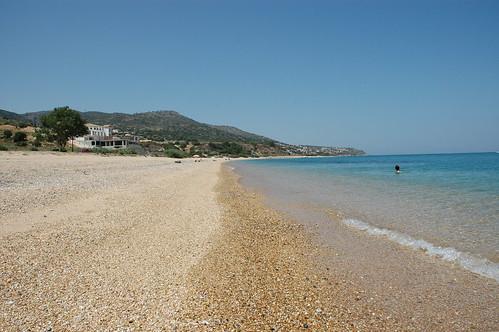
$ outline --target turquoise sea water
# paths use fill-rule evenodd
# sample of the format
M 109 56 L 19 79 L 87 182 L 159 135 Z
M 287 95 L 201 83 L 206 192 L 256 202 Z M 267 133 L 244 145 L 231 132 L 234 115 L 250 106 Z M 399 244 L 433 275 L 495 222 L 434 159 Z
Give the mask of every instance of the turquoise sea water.
M 242 161 L 233 164 L 245 184 L 252 186 L 279 200 L 280 204 L 294 206 L 305 203 L 324 209 L 339 211 L 343 217 L 343 223 L 355 229 L 411 247 L 460 265 L 464 268 L 499 281 L 499 153 L 475 153 L 471 154 L 449 154 L 310 158 L 288 159 L 269 159 Z M 395 163 L 401 166 L 401 174 L 394 173 Z

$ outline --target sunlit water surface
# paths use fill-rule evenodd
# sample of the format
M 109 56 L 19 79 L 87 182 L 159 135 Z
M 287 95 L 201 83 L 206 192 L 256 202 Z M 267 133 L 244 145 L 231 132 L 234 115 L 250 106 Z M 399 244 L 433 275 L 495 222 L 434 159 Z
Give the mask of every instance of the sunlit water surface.
M 499 281 L 499 153 L 476 153 L 472 154 L 453 154 L 341 157 L 285 159 L 268 159 L 239 161 L 232 164 L 242 176 L 243 183 L 290 204 L 307 203 L 341 212 L 345 224 L 353 228 L 415 248 L 424 250 L 427 254 L 458 263 L 464 268 Z M 396 174 L 393 168 L 397 164 L 401 166 L 401 174 Z

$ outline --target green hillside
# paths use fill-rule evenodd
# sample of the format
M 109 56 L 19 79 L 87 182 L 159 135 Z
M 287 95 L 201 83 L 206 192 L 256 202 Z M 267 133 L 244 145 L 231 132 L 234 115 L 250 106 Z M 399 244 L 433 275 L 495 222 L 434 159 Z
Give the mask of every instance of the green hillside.
M 215 129 L 221 130 L 232 135 L 239 137 L 241 141 L 254 142 L 267 142 L 274 141 L 270 139 L 263 136 L 247 132 L 235 127 L 223 125 L 211 125 L 212 128 L 217 128 Z
M 198 122 L 182 115 L 174 111 L 157 111 L 153 112 L 148 112 L 131 114 L 119 113 L 87 112 L 81 112 L 83 118 L 88 122 L 101 125 L 110 124 L 121 131 L 130 133 L 154 140 L 162 141 L 165 140 L 183 140 L 190 141 L 195 140 L 209 142 L 222 142 L 227 141 L 236 142 L 259 143 L 269 143 L 274 141 L 274 140 L 258 135 L 246 132 L 236 128 L 227 126 L 214 126 Z M 25 113 L 25 117 L 36 122 L 46 112 Z
M 294 155 L 316 156 L 357 155 L 365 152 L 351 148 L 345 148 L 287 144 L 259 135 L 244 131 L 235 127 L 223 125 L 212 125 L 199 122 L 184 116 L 174 111 L 156 111 L 132 114 L 120 113 L 88 112 L 81 112 L 82 117 L 89 123 L 100 125 L 111 125 L 123 134 L 131 134 L 139 136 L 144 139 L 141 145 L 145 152 L 151 155 L 194 155 L 213 156 L 217 155 L 228 156 L 271 156 Z M 18 126 L 28 123 L 36 125 L 40 125 L 40 119 L 47 111 L 21 114 L 0 110 L 0 121 Z
M 17 126 L 23 126 L 31 124 L 31 122 L 23 115 L 8 111 L 1 109 L 0 110 L 0 124 L 9 124 Z

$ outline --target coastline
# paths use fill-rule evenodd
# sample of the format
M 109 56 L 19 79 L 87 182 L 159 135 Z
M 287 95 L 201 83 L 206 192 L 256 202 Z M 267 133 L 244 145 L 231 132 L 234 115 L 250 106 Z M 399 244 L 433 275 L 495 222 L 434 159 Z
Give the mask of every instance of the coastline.
M 193 286 L 188 292 L 186 304 L 181 312 L 181 318 L 177 325 L 179 330 L 236 330 L 247 331 L 267 330 L 280 331 L 297 330 L 348 331 L 366 330 L 391 331 L 404 329 L 402 325 L 385 312 L 364 301 L 359 301 L 365 292 L 348 279 L 340 279 L 331 274 L 328 268 L 317 260 L 323 249 L 313 244 L 308 234 L 301 225 L 291 222 L 275 211 L 265 206 L 262 196 L 247 190 L 239 184 L 237 175 L 225 164 L 222 168 L 217 189 L 219 193 L 218 200 L 223 208 L 221 231 L 216 237 L 212 249 L 189 274 L 189 283 Z
M 207 160 L 200 163 L 185 159 L 180 165 L 167 158 L 119 157 L 8 152 L 0 155 L 0 201 L 2 209 L 0 216 L 0 330 L 159 330 L 192 331 L 230 330 L 409 331 L 443 331 L 496 330 L 499 325 L 496 314 L 499 290 L 496 283 L 420 253 L 351 229 L 337 220 L 333 210 L 324 224 L 312 206 L 306 213 L 309 219 L 286 214 L 270 204 L 267 197 L 243 185 L 228 162 Z
M 319 254 L 314 256 L 311 265 L 325 266 L 331 279 L 347 280 L 360 289 L 363 295 L 361 301 L 368 301 L 375 309 L 383 311 L 397 322 L 402 330 L 463 331 L 475 330 L 486 331 L 495 331 L 499 326 L 499 321 L 496 316 L 499 294 L 499 285 L 495 280 L 475 274 L 456 265 L 434 256 L 429 256 L 421 250 L 415 250 L 380 236 L 371 236 L 367 232 L 345 225 L 341 213 L 320 206 L 292 203 L 270 197 L 244 181 L 247 189 L 254 195 L 258 195 L 266 208 L 272 210 L 285 220 L 301 227 L 302 232 L 308 235 L 308 239 Z M 347 300 L 352 297 L 347 294 L 343 299 L 347 301 L 347 306 L 352 305 Z

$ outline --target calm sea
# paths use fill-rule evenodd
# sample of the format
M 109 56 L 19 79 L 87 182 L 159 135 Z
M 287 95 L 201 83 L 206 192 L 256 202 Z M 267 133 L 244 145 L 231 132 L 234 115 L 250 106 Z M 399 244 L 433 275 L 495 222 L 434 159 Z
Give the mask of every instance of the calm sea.
M 402 155 L 378 156 L 248 160 L 233 163 L 244 184 L 264 192 L 283 206 L 312 205 L 321 209 L 338 211 L 342 216 L 342 222 L 351 228 L 422 251 L 429 255 L 454 262 L 464 268 L 499 281 L 499 153 L 476 153 L 466 154 Z M 401 166 L 401 174 L 396 174 L 393 168 L 397 164 Z

